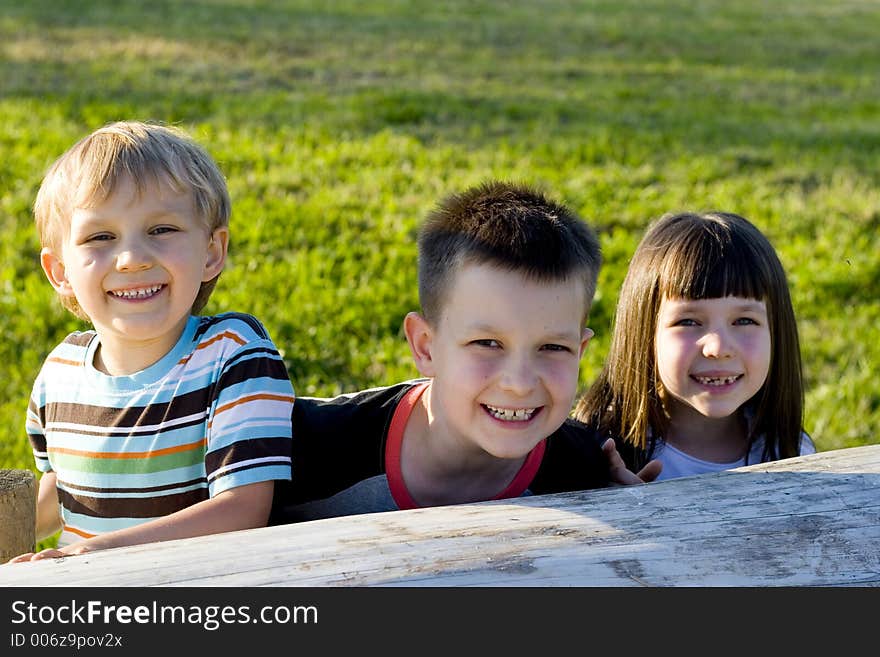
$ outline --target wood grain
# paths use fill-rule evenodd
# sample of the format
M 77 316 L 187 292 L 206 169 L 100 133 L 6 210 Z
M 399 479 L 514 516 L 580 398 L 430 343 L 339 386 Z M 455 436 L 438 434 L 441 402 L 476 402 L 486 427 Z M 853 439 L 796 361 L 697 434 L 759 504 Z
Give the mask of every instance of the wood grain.
M 33 474 L 30 470 L 18 469 L 1 469 L 0 474 L 0 563 L 4 563 L 13 557 L 33 550 L 35 545 L 36 482 Z
M 880 586 L 880 445 L 826 452 L 718 473 L 635 486 L 331 519 L 115 549 L 77 557 L 0 566 L 0 585 L 75 586 L 747 586 Z

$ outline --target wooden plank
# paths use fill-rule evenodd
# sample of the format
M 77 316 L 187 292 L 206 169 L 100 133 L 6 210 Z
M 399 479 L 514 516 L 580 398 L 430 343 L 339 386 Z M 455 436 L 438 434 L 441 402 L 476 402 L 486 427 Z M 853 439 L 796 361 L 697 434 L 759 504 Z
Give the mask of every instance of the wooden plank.
M 0 567 L 0 585 L 91 586 L 847 586 L 880 586 L 880 445 L 832 451 L 714 474 L 627 487 L 331 519 L 102 551 L 90 555 Z

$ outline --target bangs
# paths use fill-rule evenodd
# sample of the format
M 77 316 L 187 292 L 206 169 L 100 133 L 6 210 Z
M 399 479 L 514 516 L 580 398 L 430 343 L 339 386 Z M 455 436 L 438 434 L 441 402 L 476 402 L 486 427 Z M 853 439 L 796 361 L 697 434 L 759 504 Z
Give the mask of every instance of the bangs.
M 152 185 L 167 187 L 177 193 L 183 193 L 188 189 L 181 174 L 173 168 L 174 160 L 169 163 L 149 152 L 145 152 L 139 145 L 116 140 L 95 140 L 82 152 L 78 162 L 68 168 L 70 183 L 72 207 L 88 208 L 104 202 L 112 195 L 121 180 L 131 180 L 140 195 Z
M 766 266 L 766 255 L 756 248 L 754 241 L 747 240 L 740 232 L 731 230 L 722 223 L 701 225 L 698 230 L 689 230 L 683 239 L 680 235 L 677 240 L 669 240 L 662 261 L 658 284 L 661 297 L 691 299 L 708 299 L 732 296 L 761 300 L 765 300 L 771 288 L 773 278 Z

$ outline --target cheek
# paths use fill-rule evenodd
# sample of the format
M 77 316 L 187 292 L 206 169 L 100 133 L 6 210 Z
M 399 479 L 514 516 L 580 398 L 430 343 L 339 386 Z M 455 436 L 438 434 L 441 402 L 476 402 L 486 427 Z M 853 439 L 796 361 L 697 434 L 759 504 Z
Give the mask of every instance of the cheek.
M 769 369 L 772 356 L 772 351 L 769 333 L 765 335 L 757 336 L 755 340 L 747 346 L 753 360 L 762 367 Z
M 667 388 L 676 388 L 675 382 L 688 367 L 687 358 L 687 348 L 682 341 L 661 333 L 657 337 L 655 353 L 656 370 L 661 383 Z
M 550 387 L 557 391 L 560 396 L 570 394 L 573 399 L 577 391 L 579 371 L 579 361 L 574 358 L 568 360 L 559 360 L 540 363 L 536 365 L 536 371 L 540 374 L 540 378 Z
M 65 260 L 72 265 L 67 268 L 69 277 L 73 276 L 81 278 L 93 276 L 101 264 L 101 259 L 94 254 L 73 254 L 69 260 Z
M 479 386 L 484 385 L 492 380 L 498 368 L 496 362 L 491 359 L 475 359 L 467 363 L 465 367 L 466 376 L 468 380 Z
M 667 362 L 659 358 L 658 357 L 656 364 L 657 375 L 661 384 L 667 388 L 674 387 L 674 377 L 671 376 L 674 370 Z
M 678 342 L 672 337 L 661 332 L 657 334 L 655 341 L 655 358 L 658 368 L 662 368 L 668 364 L 674 362 L 679 358 L 680 348 Z
M 477 388 L 489 382 L 497 370 L 496 361 L 490 358 L 483 358 L 477 357 L 472 354 L 463 353 L 452 350 L 440 355 L 436 359 L 438 363 L 442 363 L 443 372 L 441 374 L 442 379 L 448 382 L 453 389 L 472 388 Z
M 193 276 L 200 278 L 203 262 L 200 258 L 192 257 L 196 247 L 193 247 L 193 253 L 188 253 L 180 249 L 172 250 L 167 251 L 161 255 L 161 265 L 169 271 L 186 273 L 188 277 Z

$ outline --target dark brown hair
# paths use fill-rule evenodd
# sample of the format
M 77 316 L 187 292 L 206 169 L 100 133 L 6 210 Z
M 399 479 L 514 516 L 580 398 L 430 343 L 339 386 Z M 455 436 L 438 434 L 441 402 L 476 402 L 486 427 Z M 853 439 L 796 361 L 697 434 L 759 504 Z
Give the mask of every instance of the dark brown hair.
M 771 360 L 766 382 L 748 403 L 754 413 L 749 436 L 749 446 L 759 436 L 765 436 L 764 461 L 795 456 L 799 453 L 803 416 L 802 369 L 797 326 L 784 269 L 771 243 L 754 225 L 739 215 L 723 212 L 667 214 L 651 225 L 635 251 L 622 287 L 616 311 L 609 353 L 601 373 L 576 406 L 574 416 L 644 453 L 634 464 L 638 467 L 649 459 L 656 443 L 668 431 L 668 421 L 662 405 L 660 381 L 656 363 L 655 340 L 659 310 L 663 299 L 706 299 L 734 296 L 760 300 L 766 303 L 771 343 Z
M 550 200 L 542 193 L 528 186 L 498 181 L 489 181 L 458 194 L 449 195 L 429 215 L 421 228 L 418 240 L 419 256 L 419 297 L 423 315 L 431 323 L 439 317 L 455 274 L 463 264 L 488 264 L 519 273 L 530 279 L 538 281 L 557 281 L 579 276 L 585 284 L 584 320 L 589 312 L 601 263 L 601 251 L 596 233 L 569 208 Z

